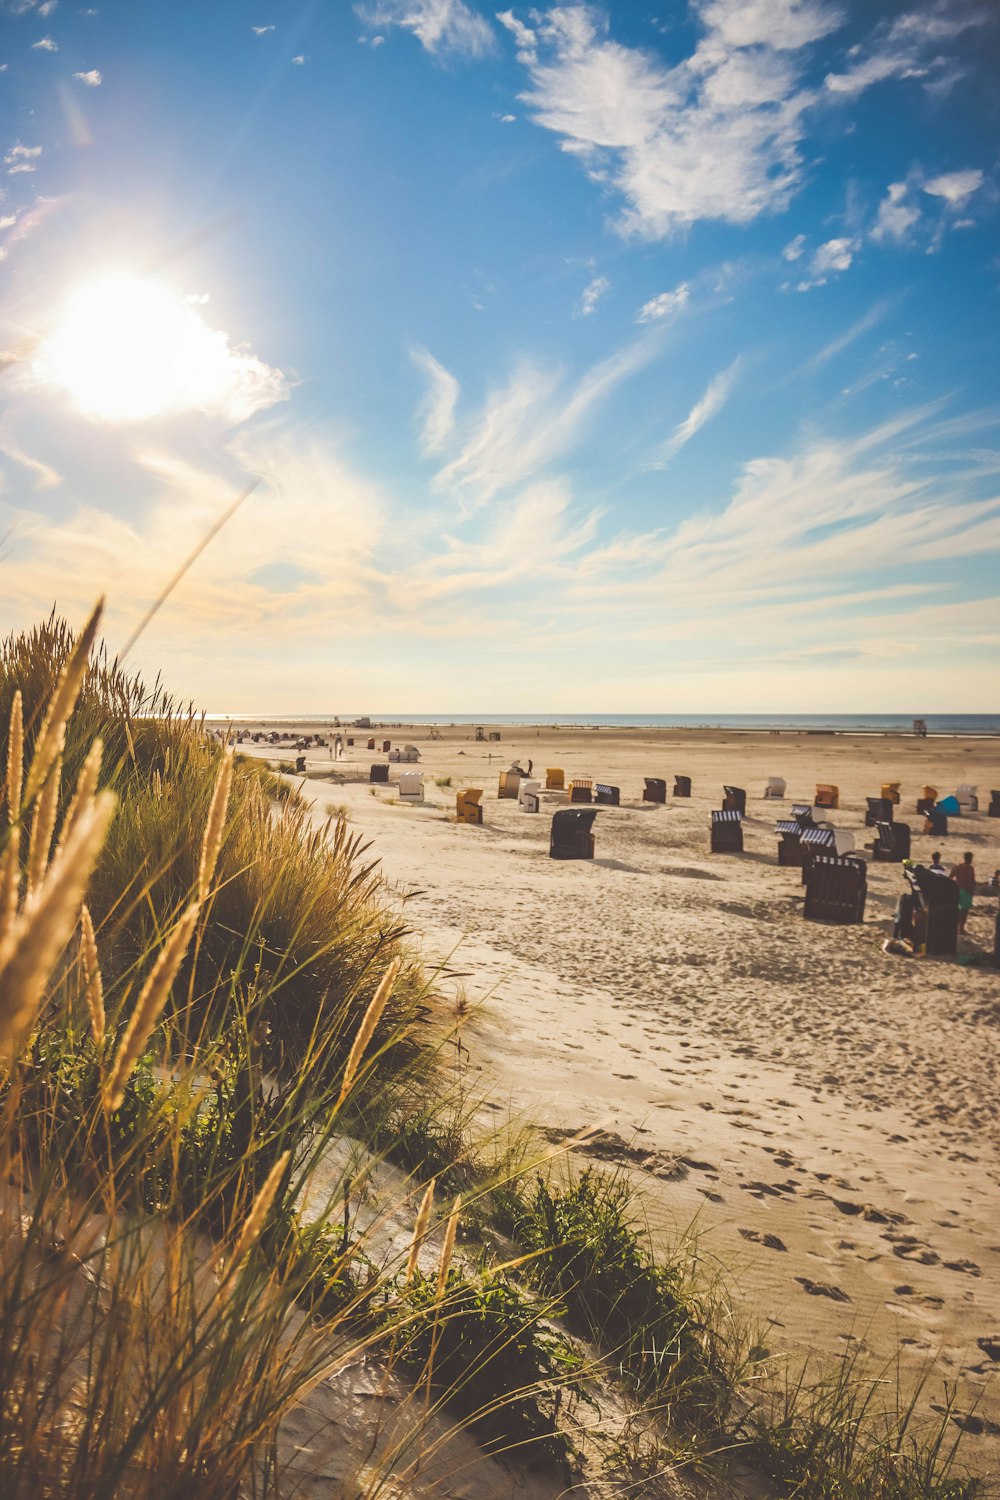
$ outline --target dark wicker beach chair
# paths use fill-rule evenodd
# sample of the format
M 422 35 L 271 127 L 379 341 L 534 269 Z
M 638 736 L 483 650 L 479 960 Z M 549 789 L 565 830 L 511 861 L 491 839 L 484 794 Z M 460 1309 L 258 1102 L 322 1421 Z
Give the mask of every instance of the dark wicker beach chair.
M 673 796 L 678 797 L 691 798 L 691 777 L 684 775 L 679 775 L 675 774 L 674 781 Z
M 867 867 L 863 859 L 850 855 L 841 858 L 835 854 L 815 853 L 811 860 L 805 898 L 804 915 L 807 920 L 847 925 L 863 922 L 867 893 Z
M 598 782 L 595 787 L 595 803 L 606 806 L 620 806 L 620 787 Z
M 656 803 L 666 803 L 666 784 L 665 780 L 654 778 L 645 778 L 643 800 Z
M 370 768 L 370 783 L 388 783 L 389 779 L 389 768 L 388 764 L 372 764 Z
M 890 799 L 882 797 L 866 797 L 867 809 L 865 820 L 865 827 L 875 827 L 880 823 L 890 823 L 894 821 L 894 804 Z
M 954 955 L 958 950 L 959 886 L 946 875 L 928 870 L 921 864 L 904 870 L 916 898 L 916 905 L 913 920 L 913 945 L 916 952 L 929 956 Z
M 566 808 L 555 813 L 552 820 L 550 839 L 550 857 L 559 860 L 590 859 L 594 857 L 595 840 L 591 829 L 598 813 L 592 809 Z
M 877 824 L 877 838 L 872 847 L 874 862 L 900 862 L 910 857 L 911 831 L 909 824 L 895 824 L 883 821 Z
M 797 819 L 779 819 L 776 824 L 776 832 L 780 835 L 777 854 L 779 866 L 802 867 L 803 857 L 801 843 L 802 825 Z
M 738 812 L 741 816 L 745 816 L 746 810 L 746 791 L 741 788 L 730 786 L 724 786 L 724 797 L 721 810 Z
M 742 814 L 736 809 L 712 810 L 711 819 L 711 853 L 742 853 L 744 848 L 742 820 Z
M 374 751 L 376 748 L 376 742 L 374 738 L 369 738 L 367 741 L 367 749 L 370 751 Z
M 571 803 L 593 803 L 593 783 L 590 779 L 577 778 L 570 780 L 568 788 Z
M 988 816 L 993 817 L 1000 817 L 1000 790 L 995 789 L 991 789 L 990 796 L 990 802 L 988 810 Z
M 295 766 L 296 772 L 303 774 L 306 772 L 306 757 L 301 755 L 296 757 Z
M 938 837 L 946 837 L 948 833 L 948 816 L 936 804 L 927 811 L 924 827 L 924 833 Z

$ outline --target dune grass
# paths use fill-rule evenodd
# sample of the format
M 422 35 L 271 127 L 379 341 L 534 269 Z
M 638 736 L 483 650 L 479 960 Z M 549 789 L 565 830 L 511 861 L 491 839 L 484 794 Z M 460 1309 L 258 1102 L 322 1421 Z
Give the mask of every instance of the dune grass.
M 317 830 L 285 783 L 209 739 L 196 715 L 107 659 L 95 615 L 78 636 L 57 618 L 0 644 L 0 1455 L 0 1493 L 5 1497 L 227 1500 L 280 1489 L 282 1420 L 313 1388 L 364 1355 L 406 1375 L 419 1429 L 447 1413 L 513 1462 L 534 1452 L 570 1472 L 578 1461 L 573 1416 L 612 1377 L 646 1410 L 646 1456 L 737 1454 L 770 1477 L 779 1495 L 968 1500 L 976 1485 L 949 1476 L 954 1455 L 938 1434 L 918 1435 L 911 1403 L 885 1418 L 858 1372 L 843 1366 L 838 1380 L 788 1386 L 759 1400 L 745 1382 L 745 1351 L 684 1263 L 655 1260 L 621 1179 L 594 1172 L 539 1175 L 509 1158 L 491 1172 L 470 1142 L 470 1101 L 443 1078 L 429 982 L 406 946 L 406 929 L 362 843 L 338 817 Z M 403 1171 L 392 1198 L 366 1210 L 368 1183 L 390 1161 Z M 471 1237 L 479 1224 L 514 1242 L 497 1254 Z M 411 1223 L 409 1250 L 379 1227 Z M 442 1222 L 432 1215 L 435 1181 L 448 1209 Z M 441 1242 L 433 1270 L 426 1264 L 433 1236 Z

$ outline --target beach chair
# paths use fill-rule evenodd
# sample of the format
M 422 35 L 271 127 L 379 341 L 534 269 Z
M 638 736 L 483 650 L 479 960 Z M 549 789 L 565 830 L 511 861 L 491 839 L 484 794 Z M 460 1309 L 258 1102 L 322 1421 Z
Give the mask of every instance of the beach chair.
M 875 827 L 880 823 L 892 823 L 894 819 L 893 812 L 894 805 L 890 799 L 883 797 L 866 797 L 867 809 L 865 820 L 865 827 Z
M 684 775 L 679 775 L 675 774 L 674 779 L 673 796 L 687 798 L 691 798 L 691 777 Z
M 397 749 L 391 749 L 388 753 L 388 762 L 391 764 L 398 764 L 401 759 L 401 752 Z
M 480 826 L 483 822 L 483 811 L 480 801 L 483 794 L 482 789 L 470 788 L 456 792 L 456 822 Z
M 931 871 L 921 865 L 905 868 L 904 873 L 916 898 L 912 941 L 915 952 L 924 956 L 955 955 L 958 948 L 959 900 L 959 886 L 946 875 Z
M 643 801 L 666 804 L 666 780 L 655 778 L 645 778 L 644 784 Z
M 576 778 L 570 781 L 568 788 L 571 803 L 591 803 L 593 799 L 593 784 L 592 780 Z
M 367 749 L 370 751 L 374 751 L 376 748 L 376 742 L 374 738 L 369 738 L 367 741 Z
M 420 752 L 417 747 L 411 744 L 406 744 L 400 752 L 400 760 L 407 763 L 415 763 L 420 761 Z
M 867 892 L 867 868 L 864 860 L 856 856 L 842 857 L 821 852 L 815 854 L 811 861 L 805 895 L 804 914 L 806 920 L 848 925 L 863 922 Z
M 776 800 L 783 800 L 785 796 L 787 783 L 785 778 L 779 777 L 769 777 L 767 786 L 763 795 L 765 799 Z
M 382 743 L 382 752 L 387 754 L 392 748 L 390 740 L 384 740 Z
M 490 731 L 488 737 L 489 742 L 499 742 L 501 739 L 501 735 L 499 731 Z
M 620 787 L 598 782 L 596 783 L 594 801 L 598 804 L 606 806 L 620 806 Z
M 924 786 L 922 790 L 921 796 L 917 799 L 916 810 L 918 814 L 925 816 L 929 814 L 936 802 L 938 794 L 937 789 L 931 786 Z
M 742 853 L 744 848 L 743 838 L 742 815 L 738 810 L 712 810 L 711 819 L 711 835 L 710 848 L 712 853 Z
M 936 805 L 936 809 L 942 812 L 948 817 L 961 815 L 961 806 L 956 796 L 952 794 L 940 799 Z
M 422 774 L 418 772 L 401 772 L 398 779 L 398 793 L 401 801 L 423 802 L 424 798 L 424 783 Z
M 388 783 L 389 779 L 389 768 L 388 764 L 379 763 L 371 765 L 369 779 L 371 783 Z
M 563 790 L 565 786 L 564 770 L 560 768 L 547 768 L 546 775 L 546 790 Z
M 594 857 L 595 840 L 591 830 L 597 815 L 597 811 L 572 808 L 567 808 L 556 812 L 553 816 L 550 837 L 550 857 L 559 860 L 590 859 Z
M 777 853 L 779 866 L 796 867 L 801 868 L 803 859 L 801 843 L 802 825 L 797 819 L 778 819 L 775 831 L 780 835 Z
M 533 813 L 540 812 L 540 782 L 535 779 L 522 779 L 520 786 L 518 800 L 521 811 Z
M 892 782 L 882 784 L 881 794 L 882 798 L 897 806 L 900 802 L 900 782 Z
M 909 824 L 896 824 L 881 820 L 877 825 L 877 837 L 872 847 L 874 862 L 900 862 L 910 857 L 911 841 L 911 830 Z
M 498 799 L 518 799 L 522 777 L 519 771 L 511 770 L 499 773 L 498 794 Z
M 304 756 L 301 755 L 296 757 L 295 764 L 296 773 L 304 774 L 306 770 L 306 761 Z
M 807 884 L 813 858 L 821 854 L 831 857 L 844 857 L 854 849 L 854 836 L 845 830 L 837 830 L 829 822 L 817 823 L 802 824 L 800 839 L 801 851 L 802 884 Z
M 485 742 L 485 733 L 483 727 L 477 727 L 475 731 L 475 740 L 478 742 Z
M 936 837 L 946 837 L 948 833 L 948 815 L 936 804 L 926 814 L 923 832 Z
M 724 796 L 721 810 L 738 812 L 744 817 L 746 812 L 746 791 L 741 788 L 730 786 L 724 786 Z
M 956 797 L 963 811 L 978 812 L 979 805 L 978 800 L 978 785 L 960 784 L 956 790 Z
M 355 744 L 355 739 L 349 736 L 346 740 L 346 744 L 348 748 L 353 748 Z
M 991 789 L 990 796 L 990 802 L 988 810 L 988 816 L 993 817 L 1000 817 L 1000 790 L 996 789 Z
M 815 806 L 824 808 L 837 809 L 839 805 L 839 787 L 831 784 L 816 784 Z

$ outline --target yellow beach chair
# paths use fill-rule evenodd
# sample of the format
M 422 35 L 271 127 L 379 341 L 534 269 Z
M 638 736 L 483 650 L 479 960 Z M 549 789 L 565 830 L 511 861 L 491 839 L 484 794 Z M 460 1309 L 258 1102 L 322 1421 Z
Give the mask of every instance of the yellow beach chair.
M 482 789 L 471 788 L 459 791 L 456 796 L 456 820 L 460 823 L 465 823 L 475 825 L 483 825 L 483 811 L 480 800 L 483 794 Z
M 521 776 L 518 772 L 511 770 L 499 774 L 498 799 L 517 799 L 520 791 Z
M 900 801 L 900 782 L 882 783 L 881 794 L 882 798 L 891 802 L 895 805 L 899 805 Z
M 816 784 L 815 806 L 834 809 L 839 807 L 839 787 L 831 784 Z
M 553 790 L 563 790 L 565 786 L 565 781 L 564 770 L 560 768 L 547 768 L 546 775 L 546 789 Z

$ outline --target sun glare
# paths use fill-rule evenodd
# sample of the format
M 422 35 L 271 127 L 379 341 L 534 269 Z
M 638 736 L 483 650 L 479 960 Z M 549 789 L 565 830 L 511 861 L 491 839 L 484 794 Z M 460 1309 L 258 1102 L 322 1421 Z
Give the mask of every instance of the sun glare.
M 77 409 L 89 416 L 112 422 L 138 422 L 187 410 L 213 407 L 232 381 L 232 353 L 224 334 L 207 326 L 197 311 L 157 280 L 118 271 L 81 285 L 67 300 L 54 331 L 36 357 L 35 371 L 45 382 L 64 391 Z

